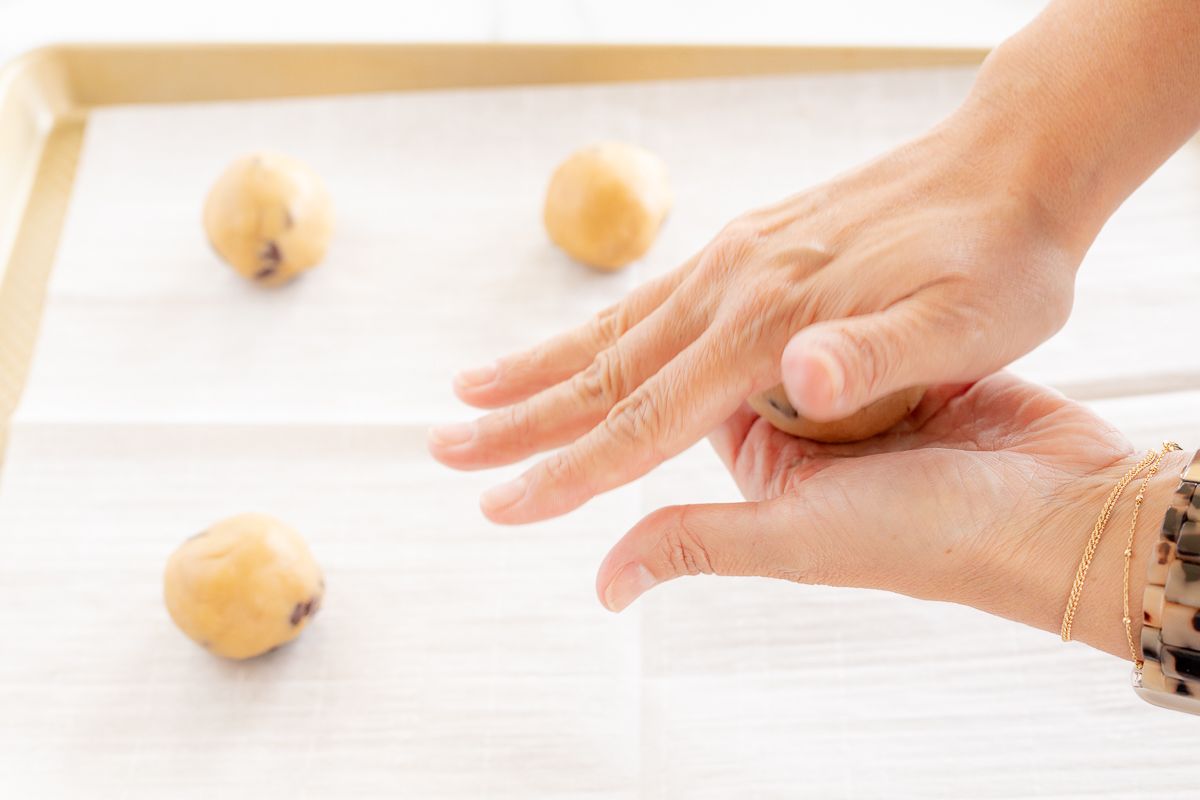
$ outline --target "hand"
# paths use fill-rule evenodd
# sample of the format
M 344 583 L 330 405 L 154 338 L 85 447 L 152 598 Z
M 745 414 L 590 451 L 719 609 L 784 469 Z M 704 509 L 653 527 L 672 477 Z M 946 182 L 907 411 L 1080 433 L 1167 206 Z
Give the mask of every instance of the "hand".
M 605 606 L 618 612 L 652 586 L 681 576 L 703 573 L 776 577 L 800 582 L 886 589 L 920 598 L 956 601 L 1057 633 L 1079 560 L 1106 495 L 1137 457 L 1123 436 L 1080 405 L 1007 374 L 997 374 L 969 387 L 944 386 L 931 391 L 911 419 L 889 434 L 854 445 L 821 445 L 782 434 L 744 407 L 714 432 L 711 440 L 749 502 L 664 508 L 646 517 L 614 547 L 599 570 L 597 590 Z M 1121 616 L 1122 567 L 1133 485 L 1111 520 L 1089 573 L 1074 625 L 1074 637 L 1121 656 L 1129 655 Z M 1146 496 L 1131 574 L 1132 616 L 1140 622 L 1144 565 L 1186 454 L 1172 453 Z
M 429 442 L 434 457 L 455 468 L 473 469 L 497 466 L 568 444 L 517 479 L 484 495 L 482 509 L 493 521 L 520 524 L 567 512 L 599 493 L 632 480 L 701 439 L 751 395 L 783 380 L 795 407 L 811 419 L 833 420 L 895 390 L 913 385 L 975 380 L 1026 352 L 1059 328 L 1069 314 L 1075 269 L 1087 245 L 1047 218 L 1004 142 L 987 141 L 982 124 L 956 116 L 928 135 L 850 174 L 734 221 L 688 263 L 639 289 L 582 327 L 483 369 L 465 371 L 455 383 L 464 402 L 497 410 L 474 423 L 434 429 Z

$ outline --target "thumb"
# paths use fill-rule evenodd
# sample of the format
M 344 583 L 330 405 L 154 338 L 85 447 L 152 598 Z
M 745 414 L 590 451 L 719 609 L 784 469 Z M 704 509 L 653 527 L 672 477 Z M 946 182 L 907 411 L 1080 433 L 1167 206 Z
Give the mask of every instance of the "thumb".
M 756 502 L 663 507 L 644 518 L 617 543 L 602 564 L 597 577 L 597 592 L 603 604 L 611 611 L 621 611 L 651 587 L 678 577 L 701 574 L 778 577 L 807 582 L 824 582 L 830 571 L 821 554 L 830 552 L 831 536 L 811 529 L 794 495 Z
M 843 419 L 878 399 L 912 386 L 945 383 L 978 377 L 964 374 L 964 364 L 979 363 L 983 375 L 991 361 L 971 351 L 973 339 L 970 331 L 957 331 L 949 313 L 939 313 L 928 301 L 912 299 L 880 312 L 811 324 L 794 335 L 785 348 L 781 360 L 782 383 L 789 400 L 802 416 L 821 422 Z

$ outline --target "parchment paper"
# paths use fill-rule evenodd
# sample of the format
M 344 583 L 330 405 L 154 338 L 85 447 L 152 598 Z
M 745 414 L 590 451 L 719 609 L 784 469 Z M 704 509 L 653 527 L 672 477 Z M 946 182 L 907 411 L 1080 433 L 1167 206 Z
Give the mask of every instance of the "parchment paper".
M 656 590 L 620 617 L 604 612 L 593 597 L 594 571 L 609 546 L 645 513 L 668 503 L 738 499 L 732 484 L 704 443 L 641 481 L 556 521 L 514 530 L 487 525 L 474 507 L 478 491 L 514 471 L 463 476 L 436 465 L 423 450 L 427 423 L 470 414 L 449 393 L 452 371 L 559 332 L 694 252 L 734 215 L 828 177 L 920 131 L 953 108 L 971 82 L 969 70 L 429 93 L 311 101 L 116 109 L 93 114 L 30 383 L 16 420 L 0 492 L 0 795 L 119 797 L 900 797 L 1114 796 L 1192 786 L 1188 719 L 1143 707 L 1125 686 L 1126 666 L 1108 657 L 970 610 L 889 595 L 743 579 L 690 579 Z M 1088 257 L 1071 325 L 1019 369 L 1059 385 L 1138 380 L 1178 364 L 1176 311 L 1200 301 L 1194 270 L 1200 237 L 1200 157 L 1192 144 L 1128 204 Z M 277 513 L 304 531 L 328 574 L 329 598 L 315 624 L 294 644 L 254 663 L 221 663 L 188 642 L 170 624 L 159 598 L 161 567 L 177 542 L 215 519 L 249 508 Z M 228 159 L 263 146 L 307 160 L 330 183 L 339 223 L 328 263 L 281 292 L 265 292 L 241 282 L 208 251 L 198 219 L 205 191 Z M 625 273 L 601 276 L 570 263 L 546 242 L 539 219 L 543 187 L 554 164 L 579 144 L 608 137 L 637 140 L 666 157 L 678 204 L 649 257 Z M 1147 422 L 1136 400 L 1108 404 L 1147 439 L 1178 431 L 1190 404 Z M 1153 320 L 1136 343 L 1124 331 Z

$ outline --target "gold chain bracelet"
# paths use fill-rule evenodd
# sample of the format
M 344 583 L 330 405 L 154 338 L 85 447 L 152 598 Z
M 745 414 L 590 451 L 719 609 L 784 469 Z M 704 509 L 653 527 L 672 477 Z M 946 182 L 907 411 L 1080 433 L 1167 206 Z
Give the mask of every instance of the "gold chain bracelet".
M 1143 669 L 1143 662 L 1139 655 L 1139 648 L 1135 645 L 1132 634 L 1132 621 L 1130 615 L 1130 573 L 1133 548 L 1139 511 L 1144 500 L 1145 493 L 1151 480 L 1158 471 L 1164 458 L 1169 452 L 1181 450 L 1181 446 L 1174 441 L 1166 441 L 1162 446 L 1143 480 L 1135 497 L 1126 547 L 1123 553 L 1123 622 L 1132 660 L 1137 670 Z
M 1155 460 L 1157 454 L 1151 451 L 1127 471 L 1108 496 L 1094 527 L 1079 564 L 1063 617 L 1061 629 L 1061 637 L 1064 642 L 1070 641 L 1072 625 L 1089 567 L 1116 503 L 1126 487 L 1141 471 Z

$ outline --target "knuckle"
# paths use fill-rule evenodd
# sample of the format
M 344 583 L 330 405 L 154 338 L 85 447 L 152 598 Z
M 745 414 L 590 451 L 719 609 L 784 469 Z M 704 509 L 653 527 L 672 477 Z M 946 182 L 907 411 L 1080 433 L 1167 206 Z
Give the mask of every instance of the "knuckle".
M 735 334 L 732 340 L 744 345 L 750 345 L 771 341 L 784 342 L 790 331 L 790 322 L 796 315 L 796 309 L 804 304 L 803 294 L 797 292 L 797 288 L 778 280 L 761 280 L 746 302 L 741 302 L 728 308 L 724 317 L 729 329 Z
M 647 393 L 639 392 L 625 398 L 614 406 L 603 424 L 609 433 L 620 442 L 631 445 L 650 446 L 661 433 L 664 420 L 659 404 Z
M 614 342 L 626 333 L 630 327 L 630 315 L 624 303 L 619 303 L 608 307 L 597 313 L 592 322 L 592 338 L 603 346 Z
M 743 315 L 742 322 L 747 325 L 752 324 L 750 316 L 757 317 L 757 327 L 766 330 L 777 330 L 797 314 L 797 310 L 807 305 L 807 292 L 798 292 L 796 286 L 787 281 L 776 279 L 765 282 L 757 291 L 757 308 L 750 310 L 750 314 Z
M 854 303 L 852 297 L 853 289 L 846 286 L 842 281 L 814 279 L 806 283 L 804 289 L 803 302 L 792 307 L 795 314 L 790 321 L 795 325 L 797 331 L 802 326 L 825 320 L 843 318 L 854 311 Z
M 758 238 L 761 234 L 763 226 L 756 211 L 739 215 L 726 224 L 718 234 L 717 238 L 729 241 L 752 241 Z
M 503 413 L 503 428 L 522 440 L 528 439 L 536 431 L 537 425 L 536 419 L 528 402 L 521 402 L 507 408 Z
M 868 335 L 858 326 L 849 326 L 841 331 L 841 339 L 844 350 L 843 357 L 850 371 L 857 376 L 864 396 L 875 396 L 888 382 L 895 367 L 896 360 L 886 337 L 877 335 Z
M 714 560 L 703 539 L 689 526 L 689 511 L 687 506 L 677 506 L 664 509 L 661 513 L 668 517 L 659 542 L 659 554 L 663 561 L 670 566 L 673 574 L 682 575 L 715 574 Z
M 576 473 L 574 460 L 568 451 L 563 451 L 547 458 L 542 465 L 542 471 L 547 481 L 554 485 L 570 484 Z
M 835 183 L 821 183 L 806 189 L 799 195 L 794 196 L 793 201 L 802 213 L 814 215 L 833 205 L 836 199 L 834 189 Z
M 599 404 L 610 407 L 616 403 L 625 395 L 623 371 L 621 367 L 619 358 L 608 351 L 597 354 L 589 366 L 582 372 L 578 373 L 575 379 L 575 390 L 580 397 L 590 404 Z
M 706 247 L 704 255 L 704 263 L 710 268 L 721 270 L 727 269 L 744 260 L 758 243 L 761 237 L 756 224 L 747 218 L 739 218 L 728 224 Z

